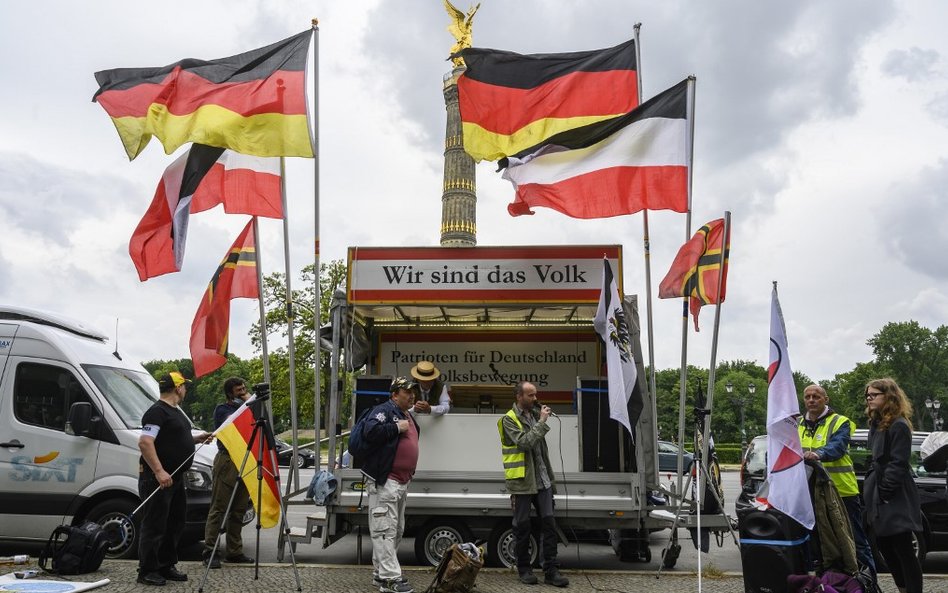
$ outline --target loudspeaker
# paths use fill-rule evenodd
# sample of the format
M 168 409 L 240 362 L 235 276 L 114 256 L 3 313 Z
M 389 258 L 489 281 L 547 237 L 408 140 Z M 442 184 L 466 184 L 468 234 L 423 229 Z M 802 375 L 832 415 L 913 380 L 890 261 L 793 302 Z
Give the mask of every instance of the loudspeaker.
M 586 472 L 613 472 L 636 471 L 635 464 L 634 445 L 628 433 L 621 424 L 610 418 L 609 410 L 608 384 L 605 378 L 587 379 L 579 379 L 579 387 L 576 392 L 576 403 L 580 418 L 581 466 L 580 470 Z M 640 396 L 637 382 L 630 402 Z
M 390 389 L 393 377 L 388 376 L 361 376 L 356 378 L 356 385 L 353 400 L 353 412 L 351 419 L 353 425 L 365 410 L 373 407 L 387 400 L 391 397 Z
M 763 511 L 748 509 L 738 513 L 742 565 L 745 593 L 781 593 L 787 590 L 787 576 L 794 574 L 806 574 L 806 568 L 804 547 L 810 533 L 798 523 L 786 515 L 773 509 Z

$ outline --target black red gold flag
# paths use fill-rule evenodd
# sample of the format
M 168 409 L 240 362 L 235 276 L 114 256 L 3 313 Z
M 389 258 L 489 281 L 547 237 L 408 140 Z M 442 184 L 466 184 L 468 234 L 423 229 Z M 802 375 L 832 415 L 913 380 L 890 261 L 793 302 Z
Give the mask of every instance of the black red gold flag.
M 629 112 L 639 104 L 634 39 L 611 48 L 568 53 L 522 55 L 513 52 L 479 48 L 468 48 L 460 51 L 467 67 L 457 82 L 465 149 L 476 161 L 487 160 L 493 161 L 516 154 L 562 131 L 604 120 Z
M 307 116 L 305 92 L 305 68 L 312 31 L 307 31 L 268 46 L 217 60 L 186 59 L 163 67 L 110 69 L 94 73 L 99 87 L 93 98 L 106 110 L 115 125 L 130 160 L 139 155 L 154 134 L 169 154 L 188 141 L 224 148 L 255 156 L 290 156 L 313 157 L 313 146 Z

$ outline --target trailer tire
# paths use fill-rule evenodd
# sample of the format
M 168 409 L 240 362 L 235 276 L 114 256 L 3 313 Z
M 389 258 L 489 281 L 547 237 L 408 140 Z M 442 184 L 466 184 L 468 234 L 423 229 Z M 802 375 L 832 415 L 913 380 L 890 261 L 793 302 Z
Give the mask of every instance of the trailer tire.
M 493 566 L 508 568 L 516 568 L 517 562 L 515 550 L 515 539 L 512 527 L 509 522 L 500 522 L 492 531 L 489 540 L 487 555 L 487 561 Z M 531 531 L 530 538 L 530 551 L 531 565 L 535 565 L 538 558 L 538 549 L 537 540 Z
M 437 566 L 445 552 L 454 544 L 459 544 L 472 541 L 472 535 L 466 524 L 460 521 L 449 519 L 432 519 L 427 522 L 418 532 L 415 538 L 415 553 L 417 562 L 422 565 Z
M 106 553 L 106 557 L 112 559 L 131 559 L 137 557 L 140 528 L 140 518 L 137 516 L 130 519 L 129 515 L 136 507 L 135 501 L 128 499 L 117 498 L 101 502 L 92 508 L 86 515 L 85 520 L 93 521 L 101 525 L 109 539 L 110 545 Z

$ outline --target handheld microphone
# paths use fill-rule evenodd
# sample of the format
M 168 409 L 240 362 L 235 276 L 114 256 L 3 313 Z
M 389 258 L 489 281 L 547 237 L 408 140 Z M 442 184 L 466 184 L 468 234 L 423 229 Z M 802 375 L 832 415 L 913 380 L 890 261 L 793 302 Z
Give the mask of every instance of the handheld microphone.
M 560 418 L 559 417 L 555 412 L 553 412 L 551 408 L 550 415 L 551 416 L 556 418 Z M 538 401 L 538 405 L 541 407 L 542 407 L 546 404 L 539 403 Z

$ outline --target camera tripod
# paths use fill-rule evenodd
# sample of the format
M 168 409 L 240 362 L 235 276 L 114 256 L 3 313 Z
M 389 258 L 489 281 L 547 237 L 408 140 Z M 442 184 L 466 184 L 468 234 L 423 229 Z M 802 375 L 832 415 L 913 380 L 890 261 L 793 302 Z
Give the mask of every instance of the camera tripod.
M 274 480 L 276 496 L 280 509 L 280 528 L 288 540 L 290 533 L 290 529 L 286 522 L 286 508 L 280 493 L 280 481 L 275 454 L 274 436 L 264 411 L 262 402 L 269 398 L 269 384 L 259 384 L 254 387 L 255 400 L 247 405 L 254 417 L 253 429 L 247 442 L 247 446 L 238 470 L 237 480 L 242 481 L 244 476 L 251 471 L 256 470 L 256 529 L 254 571 L 254 581 L 259 579 L 260 534 L 262 527 L 261 506 L 265 474 Z M 202 593 L 210 571 L 212 563 L 217 554 L 221 539 L 225 532 L 238 488 L 236 482 L 223 517 L 217 538 L 207 560 L 198 592 Z M 293 549 L 290 545 L 290 556 L 298 591 L 303 591 Z M 256 457 L 248 469 L 248 462 L 254 449 L 256 444 Z M 268 458 L 264 455 L 269 455 L 269 464 L 264 463 Z
M 683 521 L 682 515 L 686 505 L 694 505 L 697 519 L 696 540 L 699 562 L 698 574 L 699 578 L 699 592 L 701 575 L 700 561 L 703 548 L 701 537 L 701 517 L 703 505 L 707 502 L 702 500 L 704 488 L 710 491 L 718 506 L 717 514 L 723 516 L 736 546 L 738 539 L 730 520 L 725 513 L 723 501 L 712 479 L 703 455 L 707 417 L 711 415 L 711 410 L 704 407 L 704 399 L 700 393 L 700 386 L 696 399 L 694 413 L 694 436 L 695 448 L 693 466 L 697 469 L 689 471 L 677 505 L 674 520 L 671 526 L 671 535 L 661 555 L 662 560 L 655 578 L 660 578 L 663 568 L 673 566 L 681 550 L 677 535 L 679 526 Z M 692 500 L 687 500 L 686 493 L 692 490 L 693 482 L 698 482 L 693 489 Z M 712 485 L 709 489 L 708 484 Z

